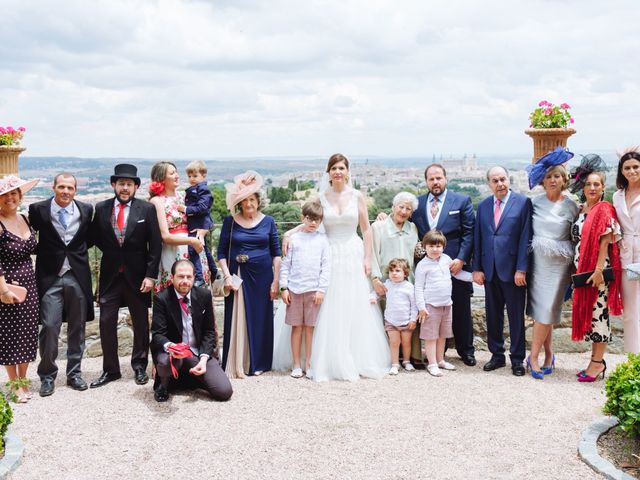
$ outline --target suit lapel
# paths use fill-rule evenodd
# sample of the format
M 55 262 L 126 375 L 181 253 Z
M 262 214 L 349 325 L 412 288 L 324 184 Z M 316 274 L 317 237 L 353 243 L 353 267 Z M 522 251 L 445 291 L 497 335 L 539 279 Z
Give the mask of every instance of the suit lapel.
M 416 225 L 419 232 L 422 231 L 427 232 L 429 229 L 428 220 L 426 216 L 426 211 L 427 195 L 419 196 L 419 203 L 417 211 L 413 213 L 414 222 Z
M 516 201 L 517 199 L 514 194 L 513 191 L 510 196 L 509 200 L 506 204 L 502 213 L 498 224 L 495 228 L 496 232 L 499 229 L 502 224 L 504 219 L 508 214 L 511 208 Z
M 442 230 L 442 225 L 446 220 L 448 216 L 451 209 L 452 200 L 451 196 L 448 191 L 441 208 L 440 214 L 438 220 L 436 227 L 438 230 Z
M 119 242 L 113 227 L 112 222 L 112 218 L 114 207 L 115 197 L 112 197 L 109 201 L 103 204 L 100 218 L 101 224 L 100 228 L 105 235 L 112 239 L 115 243 L 119 245 Z
M 174 289 L 171 285 L 168 288 L 170 311 L 171 317 L 173 322 L 177 329 L 180 334 L 180 343 L 182 340 L 183 327 L 182 320 L 182 313 L 180 305 Z
M 200 347 L 200 336 L 202 319 L 201 316 L 202 308 L 196 290 L 192 288 L 191 293 L 191 304 L 192 306 L 191 311 L 192 323 L 194 335 L 199 349 Z
M 140 210 L 141 204 L 135 198 L 131 200 L 130 210 L 127 221 L 125 234 L 124 241 L 126 242 L 131 235 L 135 229 L 141 213 Z

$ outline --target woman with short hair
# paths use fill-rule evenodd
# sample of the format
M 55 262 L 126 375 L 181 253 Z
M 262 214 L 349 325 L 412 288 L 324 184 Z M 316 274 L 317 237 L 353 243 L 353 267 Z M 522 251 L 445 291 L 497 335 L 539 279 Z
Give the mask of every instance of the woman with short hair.
M 226 204 L 232 214 L 224 218 L 218 245 L 218 257 L 225 281 L 225 288 L 231 292 L 225 299 L 223 354 L 222 367 L 230 378 L 242 378 L 246 375 L 259 375 L 272 369 L 273 341 L 273 301 L 278 295 L 281 252 L 276 224 L 273 218 L 261 212 L 266 205 L 262 176 L 252 170 L 235 177 L 234 182 L 226 185 Z M 233 275 L 242 280 L 241 284 L 234 283 Z

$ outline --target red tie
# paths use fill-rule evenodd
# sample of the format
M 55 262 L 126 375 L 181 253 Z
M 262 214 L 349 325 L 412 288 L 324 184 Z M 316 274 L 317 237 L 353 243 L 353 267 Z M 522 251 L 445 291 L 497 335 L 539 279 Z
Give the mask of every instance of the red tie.
M 180 296 L 179 301 L 181 308 L 188 317 L 189 313 L 188 301 L 187 297 L 181 297 Z
M 117 225 L 121 233 L 124 229 L 124 223 L 125 211 L 126 205 L 121 203 L 119 205 L 119 210 L 117 216 Z
M 494 212 L 494 222 L 496 227 L 497 227 L 501 216 L 501 212 L 500 208 L 501 200 L 496 198 L 496 202 Z

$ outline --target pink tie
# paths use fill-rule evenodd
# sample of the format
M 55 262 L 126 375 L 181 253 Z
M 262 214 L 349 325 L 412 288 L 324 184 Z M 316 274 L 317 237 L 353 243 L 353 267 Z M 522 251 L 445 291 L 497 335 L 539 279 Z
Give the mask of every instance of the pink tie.
M 438 205 L 438 199 L 439 198 L 435 197 L 433 199 L 431 208 L 430 213 L 434 221 L 438 213 L 439 208 Z
M 500 208 L 501 200 L 496 198 L 496 202 L 494 210 L 494 222 L 496 227 L 497 227 L 501 216 L 501 212 Z

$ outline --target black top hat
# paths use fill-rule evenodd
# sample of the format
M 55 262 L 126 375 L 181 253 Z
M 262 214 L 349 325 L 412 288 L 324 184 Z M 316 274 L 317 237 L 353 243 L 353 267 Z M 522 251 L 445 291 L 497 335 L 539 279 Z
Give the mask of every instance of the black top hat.
M 136 186 L 140 186 L 140 179 L 137 175 L 137 167 L 133 165 L 129 164 L 117 164 L 114 169 L 114 175 L 111 176 L 111 183 L 115 183 L 120 178 L 133 179 Z

